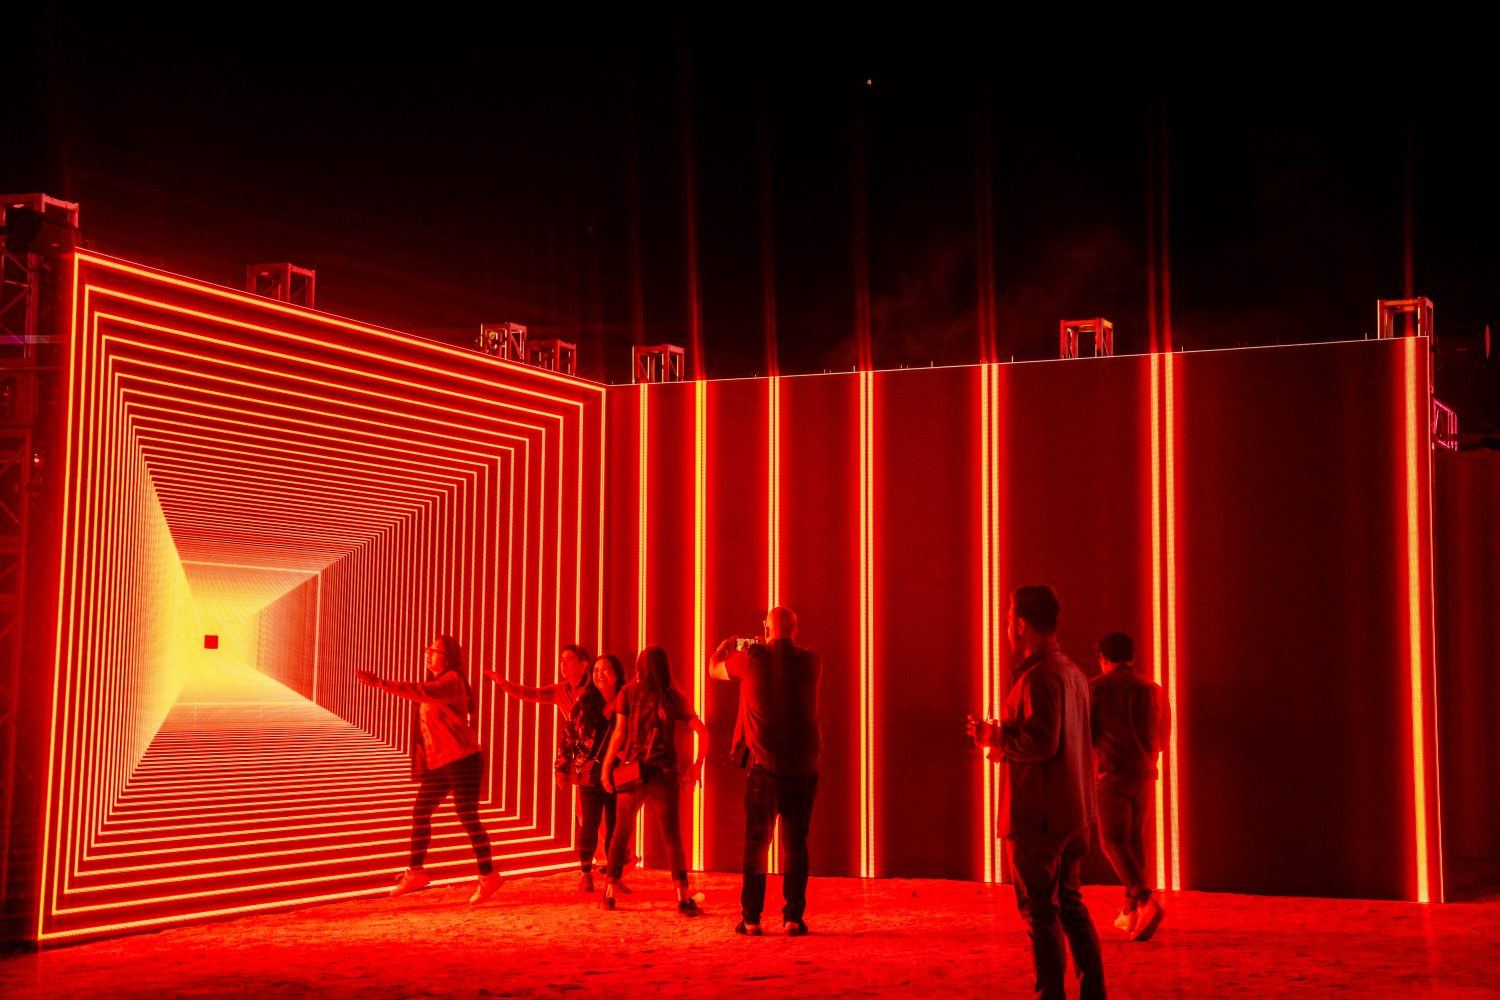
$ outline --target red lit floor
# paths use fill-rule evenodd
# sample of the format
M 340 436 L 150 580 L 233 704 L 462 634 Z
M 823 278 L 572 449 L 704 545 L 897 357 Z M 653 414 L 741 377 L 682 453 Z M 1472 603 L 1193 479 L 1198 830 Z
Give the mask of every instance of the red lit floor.
M 487 907 L 473 912 L 464 905 L 468 889 L 438 888 L 397 900 L 347 902 L 0 958 L 0 994 L 8 998 L 290 994 L 320 996 L 597 994 L 714 995 L 738 994 L 869 995 L 880 993 L 1019 997 L 1029 995 L 1029 951 L 1009 887 L 935 881 L 814 879 L 808 938 L 736 938 L 731 932 L 737 909 L 738 879 L 715 874 L 697 881 L 708 894 L 705 917 L 686 921 L 670 907 L 664 873 L 644 872 L 618 912 L 607 913 L 574 888 L 574 874 L 513 880 Z M 1427 907 L 1398 903 L 1285 899 L 1186 893 L 1169 900 L 1169 917 L 1154 942 L 1127 944 L 1108 925 L 1118 889 L 1088 889 L 1088 901 L 1102 932 L 1109 989 L 1113 997 L 1265 997 L 1286 994 L 1496 996 L 1500 978 L 1500 899 Z

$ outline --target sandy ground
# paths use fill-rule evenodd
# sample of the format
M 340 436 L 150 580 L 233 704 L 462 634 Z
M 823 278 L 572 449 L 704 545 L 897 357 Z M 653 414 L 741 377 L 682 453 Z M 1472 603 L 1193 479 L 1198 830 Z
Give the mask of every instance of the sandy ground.
M 1029 950 L 1010 887 L 939 881 L 814 879 L 808 918 L 813 934 L 796 940 L 781 935 L 778 921 L 762 939 L 736 938 L 738 878 L 711 874 L 695 881 L 707 894 L 704 917 L 690 920 L 676 915 L 664 873 L 645 872 L 614 914 L 575 889 L 575 874 L 513 880 L 482 910 L 466 907 L 467 888 L 435 888 L 397 900 L 355 901 L 156 932 L 0 958 L 0 997 L 359 996 L 688 995 L 1029 995 Z M 1430 907 L 1399 903 L 1287 899 L 1184 893 L 1167 898 L 1169 917 L 1153 942 L 1131 944 L 1109 926 L 1118 889 L 1091 888 L 1086 895 L 1103 940 L 1109 992 L 1117 997 L 1325 995 L 1495 997 L 1500 990 L 1500 899 Z

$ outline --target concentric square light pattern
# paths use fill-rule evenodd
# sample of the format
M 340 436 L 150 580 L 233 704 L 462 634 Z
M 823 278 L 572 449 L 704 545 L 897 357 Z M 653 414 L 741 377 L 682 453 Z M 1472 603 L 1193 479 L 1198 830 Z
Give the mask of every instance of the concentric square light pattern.
M 550 784 L 556 713 L 499 699 L 480 671 L 491 668 L 530 684 L 552 679 L 558 644 L 599 638 L 602 386 L 91 255 L 73 259 L 68 413 L 55 680 L 37 938 L 49 940 L 383 890 L 404 861 L 411 792 L 406 755 L 412 705 L 356 684 L 354 669 L 418 680 L 423 644 L 441 632 L 461 640 L 487 762 L 482 809 L 502 871 L 562 868 L 571 858 L 570 800 Z M 453 818 L 441 812 L 429 865 L 436 878 L 468 878 L 471 851 Z M 203 649 L 205 634 L 219 635 L 219 649 Z

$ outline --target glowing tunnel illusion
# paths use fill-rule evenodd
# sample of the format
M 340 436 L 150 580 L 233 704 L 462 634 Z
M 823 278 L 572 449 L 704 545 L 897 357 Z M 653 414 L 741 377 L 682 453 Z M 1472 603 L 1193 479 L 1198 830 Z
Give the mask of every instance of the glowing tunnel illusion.
M 421 648 L 437 632 L 453 632 L 464 646 L 488 763 L 482 802 L 500 869 L 516 872 L 563 867 L 571 854 L 571 800 L 550 785 L 555 713 L 501 699 L 479 673 L 487 667 L 529 684 L 552 680 L 557 644 L 599 634 L 601 387 L 82 253 L 72 278 L 72 336 L 57 646 L 38 938 L 46 939 L 369 892 L 388 880 L 408 832 L 410 705 L 355 683 L 354 669 L 418 680 Z M 470 878 L 473 860 L 451 814 L 440 813 L 430 867 L 437 878 Z M 219 635 L 218 650 L 202 649 L 205 633 Z

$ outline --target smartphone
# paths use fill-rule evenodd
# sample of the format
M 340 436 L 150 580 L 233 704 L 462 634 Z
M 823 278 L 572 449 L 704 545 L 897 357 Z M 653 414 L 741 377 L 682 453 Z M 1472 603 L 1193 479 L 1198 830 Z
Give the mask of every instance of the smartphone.
M 753 637 L 737 637 L 734 638 L 734 649 L 737 651 L 743 651 L 760 641 Z

